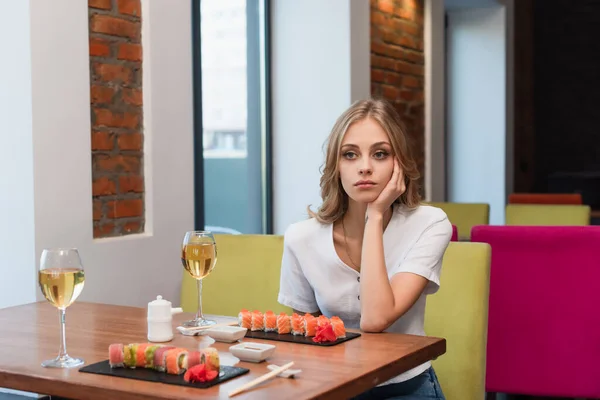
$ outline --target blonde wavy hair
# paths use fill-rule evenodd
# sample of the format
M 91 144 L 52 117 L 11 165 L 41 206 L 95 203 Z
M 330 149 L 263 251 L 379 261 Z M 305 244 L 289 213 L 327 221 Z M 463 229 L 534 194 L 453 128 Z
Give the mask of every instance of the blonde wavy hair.
M 353 123 L 369 118 L 378 122 L 389 138 L 394 154 L 398 159 L 403 172 L 407 190 L 394 202 L 398 204 L 403 204 L 412 209 L 418 207 L 421 201 L 419 191 L 418 180 L 420 176 L 416 163 L 411 153 L 404 125 L 399 115 L 391 104 L 381 99 L 367 99 L 356 102 L 337 119 L 326 142 L 327 147 L 325 162 L 322 167 L 322 175 L 320 181 L 322 204 L 317 212 L 313 212 L 309 205 L 308 210 L 309 216 L 324 224 L 335 222 L 343 217 L 348 207 L 348 196 L 342 186 L 339 171 L 339 161 L 341 153 L 341 145 L 346 132 Z

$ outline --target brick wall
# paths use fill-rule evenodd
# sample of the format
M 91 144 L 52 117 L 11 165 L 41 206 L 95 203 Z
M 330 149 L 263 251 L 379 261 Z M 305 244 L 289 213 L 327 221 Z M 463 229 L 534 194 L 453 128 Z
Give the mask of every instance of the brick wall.
M 91 96 L 93 205 L 94 237 L 107 237 L 144 232 L 143 134 L 142 117 L 142 61 L 140 0 L 89 0 L 89 37 Z
M 424 67 L 423 20 L 424 0 L 371 0 L 371 91 L 373 96 L 382 97 L 393 102 L 406 124 L 407 129 L 421 173 L 421 187 L 423 187 L 424 167 Z

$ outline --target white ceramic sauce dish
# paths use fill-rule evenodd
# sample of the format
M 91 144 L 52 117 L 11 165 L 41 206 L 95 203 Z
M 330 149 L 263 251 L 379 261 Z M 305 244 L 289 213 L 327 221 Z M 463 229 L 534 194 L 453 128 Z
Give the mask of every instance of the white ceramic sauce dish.
M 242 342 L 242 343 L 229 347 L 230 352 L 239 359 L 243 361 L 258 363 L 264 361 L 268 358 L 272 356 L 274 352 L 276 347 L 275 345 L 251 342 Z

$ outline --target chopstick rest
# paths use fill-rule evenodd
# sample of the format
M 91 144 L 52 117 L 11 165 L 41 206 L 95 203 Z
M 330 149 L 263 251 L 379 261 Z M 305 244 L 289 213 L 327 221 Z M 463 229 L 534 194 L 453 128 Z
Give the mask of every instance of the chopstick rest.
M 277 376 L 284 378 L 293 378 L 301 373 L 303 371 L 300 369 L 289 369 L 287 370 L 282 372 Z M 266 367 L 271 371 L 276 370 L 281 367 L 273 364 L 271 364 Z

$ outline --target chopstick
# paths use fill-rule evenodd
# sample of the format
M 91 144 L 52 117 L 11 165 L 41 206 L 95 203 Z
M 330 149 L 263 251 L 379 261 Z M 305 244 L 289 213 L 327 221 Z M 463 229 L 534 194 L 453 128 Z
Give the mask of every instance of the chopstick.
M 291 362 L 281 367 L 259 377 L 254 380 L 247 383 L 237 389 L 234 390 L 229 393 L 229 397 L 232 397 L 245 391 L 271 378 L 276 376 L 282 372 L 288 369 L 295 364 Z
M 211 329 L 216 327 L 231 326 L 238 325 L 238 321 L 229 321 L 231 322 L 222 323 L 211 325 L 196 327 L 182 327 L 182 330 L 184 330 L 188 332 L 202 331 L 207 329 Z

